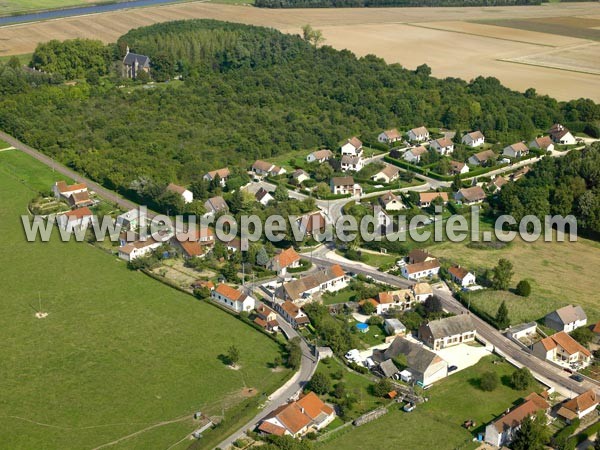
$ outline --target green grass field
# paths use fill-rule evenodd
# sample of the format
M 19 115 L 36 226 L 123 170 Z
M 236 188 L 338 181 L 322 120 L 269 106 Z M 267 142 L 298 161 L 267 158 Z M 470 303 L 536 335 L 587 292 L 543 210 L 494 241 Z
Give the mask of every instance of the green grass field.
M 516 240 L 504 249 L 479 249 L 471 248 L 465 243 L 454 243 L 446 242 L 430 246 L 429 250 L 434 255 L 478 271 L 495 266 L 500 258 L 506 258 L 513 263 L 515 273 L 512 279 L 512 288 L 516 287 L 519 280 L 528 279 L 532 286 L 532 295 L 526 299 L 507 292 L 481 292 L 473 296 L 473 303 L 494 316 L 502 300 L 507 300 L 510 317 L 513 323 L 538 319 L 557 308 L 571 303 L 581 305 L 587 313 L 589 322 L 600 320 L 600 305 L 597 301 L 597 293 L 600 288 L 600 279 L 597 275 L 597 267 L 600 267 L 600 243 L 578 237 L 578 242 L 540 242 L 528 243 Z
M 278 344 L 216 308 L 163 285 L 140 273 L 130 272 L 122 261 L 86 244 L 53 242 L 46 243 L 26 243 L 19 216 L 26 213 L 26 206 L 37 190 L 47 189 L 56 177 L 40 163 L 16 151 L 0 152 L 0 254 L 4 262 L 0 304 L 0 325 L 2 372 L 0 382 L 0 440 L 11 449 L 52 448 L 71 449 L 94 448 L 164 422 L 175 421 L 151 429 L 124 440 L 110 448 L 166 448 L 181 440 L 195 428 L 190 414 L 200 410 L 212 415 L 231 415 L 246 396 L 245 388 L 255 388 L 260 393 L 276 389 L 288 375 L 288 371 L 274 372 L 268 366 L 279 353 Z M 225 366 L 218 357 L 235 344 L 241 351 L 241 370 L 235 371 Z M 207 433 L 205 447 L 216 445 L 221 434 L 230 428 L 226 421 L 223 427 Z M 256 407 L 252 405 L 234 418 L 239 421 L 256 413 Z M 34 317 L 40 295 L 41 309 L 49 314 L 44 320 Z
M 475 420 L 478 426 L 477 431 L 482 431 L 487 423 L 512 406 L 531 391 L 517 391 L 508 386 L 508 379 L 515 368 L 504 362 L 496 365 L 492 364 L 493 356 L 481 360 L 477 365 L 453 375 L 439 383 L 425 393 L 430 401 L 419 406 L 411 413 L 404 413 L 399 406 L 392 406 L 389 413 L 378 419 L 362 426 L 343 430 L 318 448 L 329 449 L 363 449 L 366 444 L 375 448 L 404 448 L 414 450 L 474 449 L 477 445 L 471 441 L 475 435 L 461 426 L 463 422 L 470 419 Z M 491 392 L 484 392 L 477 385 L 482 374 L 487 371 L 496 371 L 503 382 L 497 389 Z

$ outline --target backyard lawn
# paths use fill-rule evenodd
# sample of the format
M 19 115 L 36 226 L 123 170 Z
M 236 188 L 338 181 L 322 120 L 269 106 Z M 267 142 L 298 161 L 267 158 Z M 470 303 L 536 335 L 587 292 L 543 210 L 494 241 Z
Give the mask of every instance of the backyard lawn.
M 0 311 L 0 359 L 3 365 L 0 386 L 0 434 L 2 441 L 12 449 L 51 448 L 71 449 L 94 448 L 130 435 L 164 421 L 169 422 L 122 441 L 113 448 L 166 448 L 178 442 L 196 427 L 190 416 L 197 410 L 219 416 L 224 410 L 226 419 L 235 413 L 236 406 L 252 395 L 262 400 L 262 392 L 275 390 L 288 375 L 289 371 L 273 371 L 268 366 L 279 354 L 278 344 L 216 308 L 161 284 L 140 273 L 128 271 L 124 262 L 86 244 L 62 243 L 55 239 L 48 243 L 26 243 L 19 216 L 26 213 L 27 204 L 37 191 L 48 189 L 57 176 L 33 159 L 18 152 L 0 152 L 0 256 L 4 262 Z M 240 370 L 230 370 L 220 358 L 232 344 L 241 351 Z M 202 444 L 207 448 L 218 444 L 219 434 L 231 428 L 225 421 L 224 426 L 208 433 Z M 257 412 L 253 404 L 237 417 L 248 418 Z M 37 319 L 34 314 L 39 309 L 49 314 L 45 319 Z
M 333 436 L 319 447 L 325 449 L 363 449 L 366 443 L 377 443 L 377 448 L 437 449 L 473 449 L 477 447 L 472 441 L 475 434 L 462 427 L 463 422 L 470 419 L 477 422 L 477 431 L 483 431 L 485 425 L 532 391 L 517 391 L 508 386 L 508 379 L 515 368 L 506 363 L 493 364 L 494 357 L 488 357 L 481 360 L 477 365 L 453 375 L 437 384 L 424 394 L 431 399 L 427 403 L 420 405 L 411 413 L 404 413 L 399 406 L 392 406 L 387 414 L 377 420 L 356 428 L 348 428 Z M 484 392 L 477 386 L 481 375 L 489 370 L 497 373 L 503 382 L 493 392 Z M 537 392 L 542 388 L 536 387 Z
M 478 271 L 495 266 L 500 258 L 506 258 L 513 263 L 515 273 L 512 279 L 512 289 L 522 279 L 528 279 L 532 286 L 531 297 L 523 298 L 507 292 L 483 292 L 473 295 L 473 304 L 494 316 L 502 300 L 506 299 L 512 323 L 516 323 L 538 319 L 557 308 L 571 303 L 581 305 L 587 313 L 589 322 L 600 321 L 600 305 L 597 300 L 597 294 L 600 289 L 600 279 L 597 275 L 597 269 L 600 265 L 600 244 L 596 242 L 579 237 L 577 242 L 544 242 L 526 243 L 519 240 L 500 250 L 470 248 L 464 243 L 453 243 L 447 242 L 430 246 L 429 251 L 434 255 Z

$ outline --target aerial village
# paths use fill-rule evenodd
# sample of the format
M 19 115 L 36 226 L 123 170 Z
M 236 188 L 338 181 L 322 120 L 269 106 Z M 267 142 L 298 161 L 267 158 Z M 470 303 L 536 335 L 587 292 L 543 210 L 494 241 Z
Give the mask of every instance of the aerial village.
M 562 307 L 533 322 L 509 326 L 497 316 L 492 327 L 466 303 L 467 294 L 491 288 L 492 276 L 430 253 L 426 247 L 414 248 L 360 244 L 344 246 L 317 242 L 313 236 L 344 214 L 360 217 L 378 210 L 377 223 L 384 228 L 402 213 L 420 213 L 430 217 L 420 227 L 431 227 L 435 207 L 447 214 L 464 214 L 466 206 L 479 205 L 485 209 L 504 187 L 526 175 L 531 164 L 545 157 L 559 157 L 582 142 L 559 123 L 532 142 L 489 143 L 480 131 L 460 133 L 444 130 L 429 131 L 424 125 L 401 134 L 397 129 L 382 131 L 376 142 L 366 145 L 357 137 L 350 137 L 335 150 L 318 149 L 294 160 L 292 168 L 287 162 L 257 160 L 241 174 L 238 168 L 221 167 L 204 174 L 202 186 L 186 187 L 170 183 L 164 190 L 185 205 L 197 204 L 203 216 L 216 218 L 228 213 L 267 211 L 293 212 L 303 237 L 300 243 L 286 238 L 287 246 L 259 241 L 243 251 L 239 236 L 227 242 L 218 239 L 212 227 L 199 228 L 192 237 L 185 230 L 163 229 L 159 239 L 136 240 L 137 233 L 148 226 L 148 217 L 140 217 L 138 209 L 120 210 L 95 194 L 85 183 L 56 182 L 49 198 L 35 200 L 30 206 L 41 214 L 56 214 L 58 227 L 74 232 L 89 228 L 94 214 L 110 215 L 121 228 L 118 243 L 89 241 L 144 273 L 239 317 L 247 324 L 283 343 L 302 347 L 313 366 L 304 387 L 259 420 L 246 437 L 273 435 L 299 438 L 319 436 L 339 426 L 360 426 L 387 413 L 386 405 L 349 415 L 347 405 L 317 383 L 316 364 L 337 365 L 372 380 L 376 395 L 410 413 L 428 401 L 429 388 L 495 354 L 496 363 L 512 364 L 526 389 L 532 389 L 519 403 L 486 424 L 477 424 L 465 417 L 464 428 L 477 431 L 474 440 L 497 449 L 510 443 L 524 421 L 535 415 L 558 427 L 595 421 L 599 403 L 593 387 L 600 379 L 600 370 L 595 369 L 595 353 L 600 347 L 600 324 L 588 323 L 585 311 L 575 304 Z M 548 373 L 568 371 L 578 391 L 565 392 Z M 533 362 L 526 370 L 516 354 L 524 351 Z M 245 180 L 234 189 L 228 187 L 233 177 Z

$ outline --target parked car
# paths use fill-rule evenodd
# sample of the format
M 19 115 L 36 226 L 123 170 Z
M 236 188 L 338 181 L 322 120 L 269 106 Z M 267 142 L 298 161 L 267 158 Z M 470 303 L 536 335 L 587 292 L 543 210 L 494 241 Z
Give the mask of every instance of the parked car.
M 455 365 L 452 365 L 448 367 L 448 371 L 449 373 L 457 370 L 459 368 Z
M 403 408 L 404 411 L 407 412 L 412 412 L 416 407 L 417 406 L 413 403 L 406 403 Z
M 584 381 L 584 377 L 582 375 L 578 374 L 572 374 L 570 378 L 580 383 Z

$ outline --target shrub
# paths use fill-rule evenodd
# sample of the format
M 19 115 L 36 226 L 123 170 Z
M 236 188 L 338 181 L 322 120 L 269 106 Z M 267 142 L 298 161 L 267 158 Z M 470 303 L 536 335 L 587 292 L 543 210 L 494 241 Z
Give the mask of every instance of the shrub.
M 531 291 L 531 287 L 530 283 L 526 280 L 522 280 L 517 284 L 516 291 L 517 295 L 524 297 L 528 297 L 530 295 Z
M 493 391 L 498 387 L 499 383 L 499 378 L 496 372 L 489 371 L 483 374 L 480 381 L 480 386 L 482 390 L 487 391 Z

